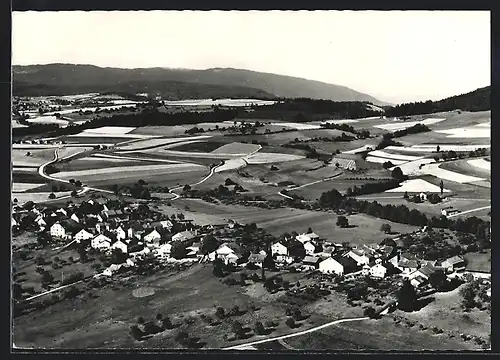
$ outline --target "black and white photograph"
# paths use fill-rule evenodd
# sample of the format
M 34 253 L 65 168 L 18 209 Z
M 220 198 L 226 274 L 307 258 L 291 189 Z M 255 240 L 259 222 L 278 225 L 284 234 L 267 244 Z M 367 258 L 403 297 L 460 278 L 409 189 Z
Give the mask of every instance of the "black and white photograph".
M 102 350 L 272 352 L 477 351 L 491 351 L 491 27 L 489 11 L 197 11 L 12 11 L 11 210 L 11 347 L 15 350 Z

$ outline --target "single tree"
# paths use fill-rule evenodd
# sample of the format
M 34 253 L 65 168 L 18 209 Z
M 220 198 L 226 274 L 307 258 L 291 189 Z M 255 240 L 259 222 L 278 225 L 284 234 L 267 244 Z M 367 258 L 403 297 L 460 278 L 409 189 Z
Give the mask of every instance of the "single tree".
M 400 167 L 395 167 L 397 168 L 394 168 L 391 174 L 392 177 L 397 180 L 402 180 L 404 177 L 404 175 Z
M 349 226 L 349 224 L 348 219 L 344 216 L 340 215 L 337 219 L 336 225 L 342 228 L 345 228 Z
M 380 230 L 385 233 L 387 233 L 385 234 L 391 233 L 391 228 L 390 224 L 384 223 L 383 225 L 382 223 Z
M 293 318 L 291 317 L 287 318 L 287 319 L 285 323 L 288 327 L 293 328 L 295 327 L 295 322 Z
M 255 328 L 254 329 L 255 333 L 259 335 L 263 335 L 265 332 L 266 331 L 264 326 L 262 322 L 261 321 L 257 321 L 255 324 Z
M 442 179 L 440 182 L 440 191 L 441 195 L 443 195 L 444 189 L 444 184 Z
M 53 193 L 50 193 L 48 197 L 50 199 L 55 199 L 56 197 L 57 196 Z
M 436 150 L 439 154 L 440 151 L 440 147 L 441 146 L 437 145 Z
M 415 305 L 417 300 L 417 294 L 415 288 L 411 284 L 409 280 L 405 280 L 402 286 L 399 290 L 397 294 L 398 308 L 404 311 L 412 311 L 415 309 Z

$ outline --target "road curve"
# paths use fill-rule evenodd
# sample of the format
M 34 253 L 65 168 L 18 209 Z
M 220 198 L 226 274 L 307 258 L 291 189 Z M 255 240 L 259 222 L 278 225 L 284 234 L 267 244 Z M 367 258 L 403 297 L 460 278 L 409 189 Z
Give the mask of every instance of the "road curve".
M 362 317 L 358 318 L 351 318 L 336 320 L 313 328 L 306 330 L 286 335 L 255 341 L 248 343 L 241 344 L 225 348 L 222 350 L 240 350 L 243 348 L 264 343 L 291 338 L 303 335 L 317 331 L 337 324 L 349 322 L 360 321 L 369 319 L 369 317 Z
M 447 218 L 450 218 L 463 215 L 469 213 L 474 212 L 491 208 L 491 205 L 489 205 L 487 206 L 481 207 L 469 210 L 463 211 L 460 212 L 455 214 L 449 215 L 448 214 Z
M 201 184 L 210 178 L 215 172 L 216 168 L 217 168 L 222 165 L 217 165 L 213 167 L 212 167 L 209 174 L 199 182 L 193 184 L 189 184 L 189 186 L 195 186 Z M 179 186 L 168 190 L 169 193 L 174 195 L 175 197 L 169 200 L 171 201 L 176 200 L 181 197 L 179 194 L 173 192 L 173 191 L 181 188 L 184 186 Z

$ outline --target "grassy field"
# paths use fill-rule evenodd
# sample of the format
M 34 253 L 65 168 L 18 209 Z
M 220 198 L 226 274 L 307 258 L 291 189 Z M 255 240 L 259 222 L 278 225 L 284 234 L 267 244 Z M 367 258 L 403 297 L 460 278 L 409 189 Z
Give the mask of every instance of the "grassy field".
M 487 249 L 484 253 L 468 253 L 463 256 L 468 260 L 467 270 L 474 271 L 484 271 L 491 272 L 491 249 Z
M 435 335 L 430 332 L 422 332 L 396 325 L 390 318 L 386 317 L 379 320 L 367 320 L 356 322 L 335 325 L 309 334 L 284 340 L 286 344 L 298 350 L 349 350 L 353 351 L 386 350 L 414 351 L 425 350 L 449 350 L 468 349 L 468 346 L 459 340 L 445 338 L 443 335 Z
M 462 174 L 491 180 L 491 171 L 469 164 L 468 161 L 471 159 L 464 159 L 455 161 L 446 162 L 440 165 L 440 168 L 451 171 L 457 172 Z
M 361 214 L 348 216 L 349 223 L 354 226 L 350 228 L 340 228 L 335 225 L 337 217 L 335 213 L 311 211 L 287 208 L 265 209 L 247 206 L 211 204 L 197 199 L 179 199 L 172 203 L 172 207 L 176 208 L 185 213 L 186 218 L 192 218 L 196 222 L 201 221 L 207 213 L 211 219 L 219 219 L 218 223 L 223 223 L 230 219 L 243 223 L 250 223 L 254 222 L 277 237 L 293 231 L 305 232 L 309 226 L 320 236 L 335 242 L 349 241 L 353 244 L 379 244 L 387 235 L 380 231 L 381 223 L 389 223 L 394 231 L 403 233 L 415 231 L 418 227 L 384 221 Z M 184 211 L 187 205 L 190 211 Z
M 195 125 L 177 125 L 173 126 L 151 126 L 139 127 L 132 131 L 131 134 L 145 135 L 166 136 L 170 137 L 171 136 L 176 136 L 185 135 L 185 131 L 190 129 Z
M 487 339 L 491 331 L 491 315 L 485 310 L 474 309 L 469 312 L 465 313 L 461 307 L 461 297 L 459 292 L 465 284 L 452 291 L 430 295 L 435 299 L 421 310 L 410 313 L 401 312 L 399 310 L 394 313 L 430 327 L 435 326 L 449 332 L 453 332 L 458 334 L 463 333 L 481 337 Z
M 48 191 L 46 192 L 34 192 L 14 193 L 10 195 L 12 199 L 16 198 L 20 204 L 30 201 L 32 201 L 36 203 L 41 202 L 48 201 L 50 192 Z M 67 191 L 63 192 L 58 192 L 54 193 L 56 196 L 56 198 L 65 197 L 65 196 L 69 196 L 71 192 L 70 191 Z M 67 198 L 66 201 L 68 200 Z
M 85 296 L 55 304 L 41 312 L 16 318 L 14 325 L 14 341 L 17 347 L 70 348 L 176 348 L 183 347 L 174 340 L 175 335 L 182 330 L 188 332 L 190 336 L 199 336 L 205 344 L 205 348 L 215 348 L 232 345 L 223 337 L 231 333 L 231 320 L 223 320 L 221 325 L 211 326 L 203 322 L 199 315 L 203 314 L 213 317 L 216 305 L 228 309 L 236 305 L 246 309 L 255 304 L 259 309 L 254 311 L 250 310 L 236 319 L 246 326 L 253 328 L 255 322 L 272 320 L 279 323 L 272 335 L 276 335 L 292 332 L 284 323 L 286 317 L 284 308 L 271 297 L 266 296 L 261 284 L 252 285 L 246 289 L 236 286 L 231 287 L 224 284 L 212 275 L 212 267 L 208 265 L 195 265 L 186 271 L 175 273 L 165 270 L 158 272 L 153 275 L 127 281 L 122 285 L 116 285 L 112 288 L 108 287 L 95 292 L 97 296 L 93 299 Z M 172 318 L 174 323 L 183 324 L 176 329 L 167 330 L 142 342 L 135 341 L 128 333 L 130 326 L 137 323 L 137 318 L 141 316 L 147 320 L 153 319 L 159 313 Z M 137 298 L 132 295 L 133 291 L 140 287 L 154 288 L 154 294 L 148 297 Z M 312 315 L 309 321 L 316 324 L 321 323 L 325 318 Z M 253 336 L 252 340 L 256 340 L 266 336 Z M 65 316 L 69 311 L 72 316 Z
M 57 168 L 62 172 L 66 172 L 83 171 L 88 170 L 90 171 L 118 167 L 122 167 L 126 170 L 126 167 L 132 167 L 154 165 L 165 165 L 163 164 L 159 164 L 152 161 L 140 161 L 125 159 L 110 158 L 108 159 L 104 158 L 88 157 L 78 159 L 67 162 L 57 164 Z M 59 175 L 54 175 L 57 177 Z
M 54 159 L 54 149 L 31 150 L 11 149 L 11 156 L 13 167 L 24 166 L 37 167 L 49 161 Z M 32 155 L 26 156 L 28 152 Z
M 183 144 L 175 147 L 175 150 L 179 151 L 196 152 L 211 152 L 215 150 L 224 145 L 224 143 L 222 142 L 210 141 L 204 141 L 202 142 L 185 143 Z

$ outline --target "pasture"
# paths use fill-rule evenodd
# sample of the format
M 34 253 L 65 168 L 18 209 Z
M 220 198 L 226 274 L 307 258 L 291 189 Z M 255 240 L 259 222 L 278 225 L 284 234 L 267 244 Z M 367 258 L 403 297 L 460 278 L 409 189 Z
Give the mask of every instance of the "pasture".
M 11 149 L 11 157 L 12 163 L 14 167 L 38 167 L 47 162 L 54 159 L 54 149 Z
M 196 217 L 200 213 L 218 217 L 220 223 L 230 219 L 245 224 L 253 223 L 265 229 L 275 236 L 280 236 L 287 232 L 289 233 L 293 231 L 305 232 L 309 226 L 320 236 L 334 242 L 346 241 L 359 245 L 380 243 L 387 235 L 380 231 L 381 220 L 362 214 L 348 216 L 349 223 L 354 226 L 350 228 L 341 228 L 335 225 L 337 217 L 336 213 L 302 210 L 289 208 L 265 209 L 248 206 L 213 204 L 204 202 L 198 199 L 180 199 L 172 203 L 172 206 L 182 211 L 188 220 L 193 212 Z M 394 231 L 403 233 L 415 231 L 418 227 L 402 224 L 393 223 L 383 220 L 389 223 Z M 191 211 L 183 211 L 187 205 Z

